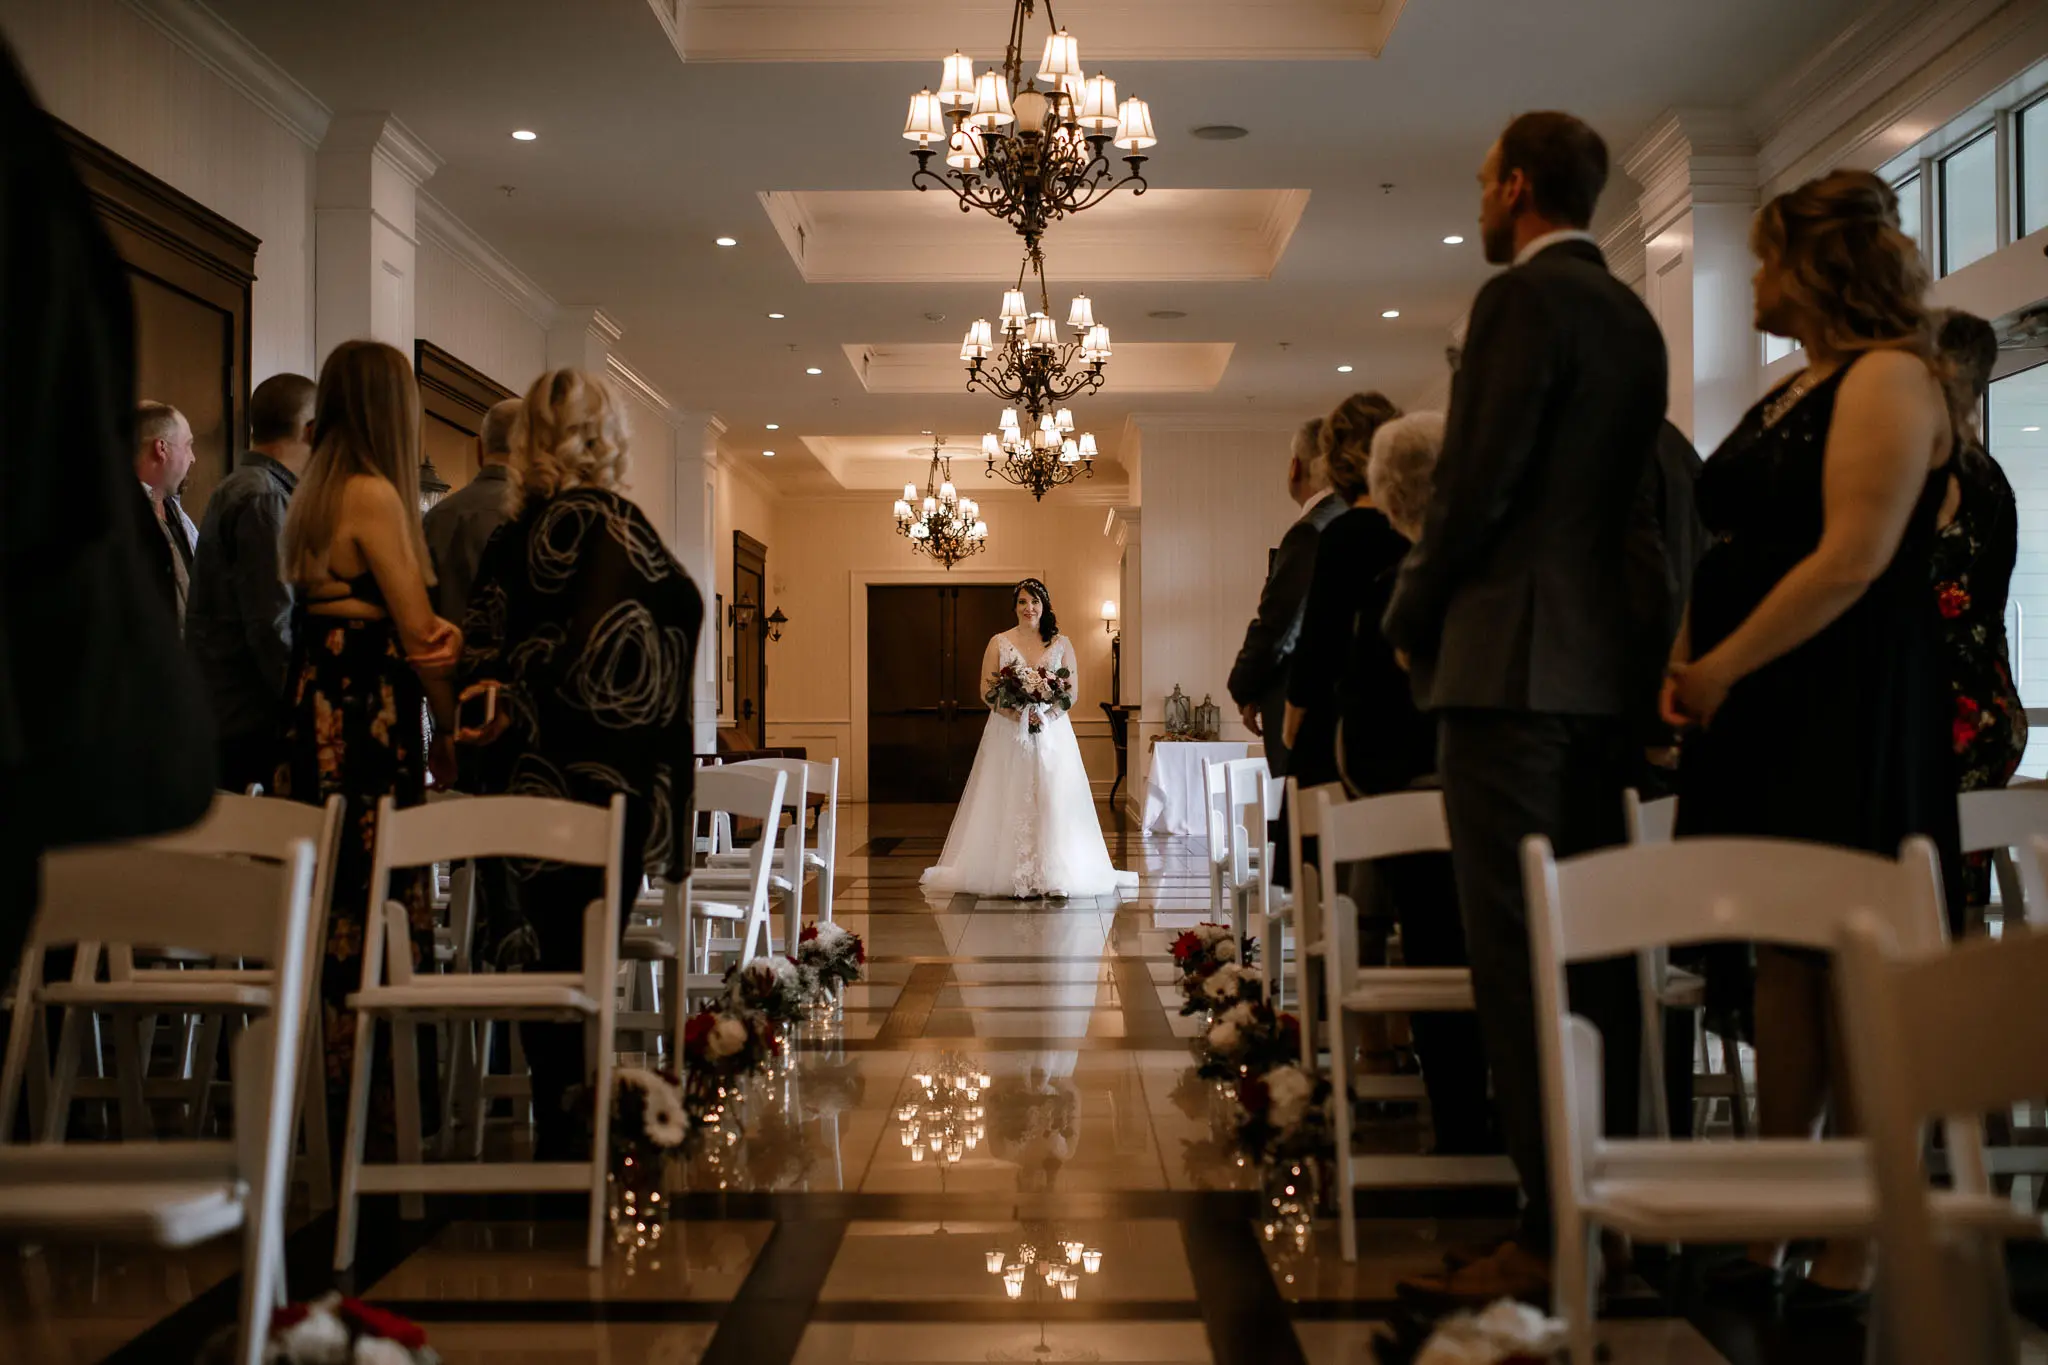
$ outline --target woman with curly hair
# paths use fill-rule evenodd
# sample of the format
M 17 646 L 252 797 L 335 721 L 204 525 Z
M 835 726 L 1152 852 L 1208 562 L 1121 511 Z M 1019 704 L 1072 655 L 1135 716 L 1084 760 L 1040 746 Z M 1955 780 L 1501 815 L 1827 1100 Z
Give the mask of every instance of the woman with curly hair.
M 622 404 L 601 377 L 560 368 L 545 374 L 527 391 L 513 433 L 512 519 L 495 533 L 478 568 L 465 621 L 463 698 L 496 689 L 495 719 L 460 738 L 475 747 L 473 788 L 607 805 L 616 792 L 627 798 L 621 921 L 648 870 L 681 879 L 690 855 L 687 824 L 693 754 L 690 687 L 702 611 L 701 594 L 638 507 L 618 491 L 627 462 L 628 438 Z M 519 924 L 497 927 L 499 964 L 529 963 L 542 972 L 580 969 L 584 907 L 602 891 L 602 870 L 512 859 Z M 566 1101 L 586 1076 L 582 1028 L 576 1025 L 526 1023 L 522 1034 L 533 1083 L 537 1160 L 569 1159 L 588 1138 Z
M 1683 745 L 1678 831 L 1684 835 L 1764 836 L 1824 843 L 1894 856 L 1906 835 L 1928 834 L 1940 849 L 1952 907 L 1961 903 L 1955 769 L 1949 741 L 1947 684 L 1930 573 L 1940 511 L 1965 417 L 1924 298 L 1929 279 L 1915 245 L 1900 229 L 1893 189 L 1871 173 L 1842 169 L 1776 197 L 1757 215 L 1752 232 L 1757 327 L 1802 342 L 1808 366 L 1755 405 L 1709 461 L 1697 484 L 1698 508 L 1715 540 L 1701 563 L 1664 692 L 1665 719 L 1692 728 Z M 1809 1136 L 1825 1117 L 1841 1132 L 1854 1132 L 1824 954 L 1757 947 L 1755 1018 L 1760 1125 L 1766 1137 Z M 1788 1302 L 1795 1307 L 1842 1310 L 1860 1303 L 1868 1264 L 1865 1246 L 1831 1243 Z M 1746 1279 L 1761 1286 L 1781 1275 L 1782 1247 L 1753 1247 Z

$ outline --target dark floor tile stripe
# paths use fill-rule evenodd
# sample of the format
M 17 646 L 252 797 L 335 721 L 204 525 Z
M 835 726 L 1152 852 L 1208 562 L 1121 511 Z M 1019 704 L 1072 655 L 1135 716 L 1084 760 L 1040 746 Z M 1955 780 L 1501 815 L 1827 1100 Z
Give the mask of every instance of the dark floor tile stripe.
M 909 979 L 902 988 L 889 1014 L 881 1024 L 873 1043 L 885 1048 L 901 1048 L 904 1043 L 921 1037 L 943 986 L 952 984 L 950 967 L 921 962 L 913 966 Z
M 1144 959 L 1134 956 L 1120 956 L 1109 959 L 1123 1015 L 1125 1040 L 1170 1049 L 1175 1041 L 1169 1020 L 1150 975 L 1149 965 Z
M 805 1329 L 818 1307 L 818 1298 L 845 1236 L 846 1222 L 837 1219 L 795 1217 L 780 1221 L 730 1305 L 700 1360 L 700 1365 L 782 1365 L 794 1359 Z
M 636 1323 L 647 1324 L 719 1322 L 728 1310 L 726 1302 L 710 1300 L 674 1300 L 442 1299 L 396 1300 L 379 1298 L 376 1305 L 422 1324 L 486 1323 L 582 1324 L 587 1323 Z
M 1033 1303 L 1029 1299 L 1012 1302 L 1000 1296 L 985 1302 L 961 1301 L 892 1302 L 869 1301 L 822 1303 L 817 1306 L 811 1321 L 840 1323 L 959 1324 L 1038 1322 L 1144 1322 L 1193 1321 L 1201 1318 L 1201 1306 L 1192 1300 L 1064 1301 L 1054 1296 L 1051 1301 Z
M 1219 1205 L 1210 1205 L 1182 1224 L 1184 1244 L 1215 1365 L 1308 1365 L 1289 1322 L 1289 1306 L 1279 1292 L 1246 1217 L 1233 1215 Z

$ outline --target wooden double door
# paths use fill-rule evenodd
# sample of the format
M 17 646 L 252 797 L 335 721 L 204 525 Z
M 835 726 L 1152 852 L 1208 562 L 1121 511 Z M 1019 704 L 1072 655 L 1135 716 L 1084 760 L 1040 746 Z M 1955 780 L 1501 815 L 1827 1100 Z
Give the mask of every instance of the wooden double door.
M 928 586 L 871 585 L 868 589 L 868 766 L 871 802 L 952 802 L 961 796 L 986 724 L 988 708 L 982 699 L 981 665 L 989 638 L 1016 624 L 1009 584 Z

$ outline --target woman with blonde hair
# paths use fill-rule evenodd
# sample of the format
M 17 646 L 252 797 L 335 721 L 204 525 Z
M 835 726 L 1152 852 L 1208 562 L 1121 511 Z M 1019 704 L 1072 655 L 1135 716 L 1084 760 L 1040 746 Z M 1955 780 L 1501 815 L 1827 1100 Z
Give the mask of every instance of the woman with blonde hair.
M 433 613 L 426 594 L 433 575 L 421 534 L 418 495 L 420 405 L 412 369 L 402 353 L 380 342 L 357 340 L 339 345 L 323 366 L 317 389 L 312 454 L 289 505 L 282 535 L 283 574 L 296 590 L 283 753 L 273 789 L 278 796 L 317 804 L 340 792 L 348 807 L 335 870 L 322 983 L 330 1089 L 346 1087 L 353 1055 L 355 1013 L 345 1008 L 346 996 L 358 987 L 378 801 L 389 794 L 403 807 L 423 802 L 428 759 L 422 725 L 423 703 L 431 704 L 439 733 L 453 717 L 452 671 L 462 649 L 459 630 Z M 411 909 L 416 961 L 431 963 L 432 919 L 425 875 L 405 873 L 393 890 Z M 449 775 L 447 746 L 437 745 L 436 773 Z M 337 1102 L 328 1111 L 339 1119 L 347 1110 Z
M 1928 278 L 1916 245 L 1900 230 L 1893 189 L 1869 172 L 1841 170 L 1802 185 L 1765 205 L 1752 229 L 1757 327 L 1803 344 L 1807 367 L 1756 404 L 1708 462 L 1697 484 L 1698 510 L 1715 540 L 1701 563 L 1662 699 L 1667 721 L 1692 727 L 1683 744 L 1678 825 L 1680 834 L 1765 836 L 1827 843 L 1894 856 L 1906 835 L 1930 835 L 1940 851 L 1952 905 L 1959 904 L 1960 852 L 1945 680 L 1930 574 L 1938 517 L 1963 421 L 1925 300 Z M 1760 1125 L 1766 1137 L 1809 1137 L 1824 1118 L 1853 1133 L 1825 955 L 1757 947 L 1755 1024 Z M 1861 1243 L 1830 1243 L 1787 1302 L 1795 1309 L 1849 1310 L 1861 1303 L 1868 1251 Z M 1755 1247 L 1742 1280 L 1763 1288 L 1781 1276 L 1782 1247 Z
M 467 644 L 461 667 L 462 698 L 495 693 L 495 719 L 457 737 L 476 748 L 477 788 L 605 805 L 618 792 L 627 797 L 621 923 L 647 871 L 681 879 L 692 851 L 687 825 L 693 753 L 690 685 L 702 614 L 701 595 L 641 510 L 618 490 L 627 464 L 628 436 L 624 409 L 605 380 L 574 368 L 544 373 L 527 392 L 513 431 L 513 518 L 493 536 L 477 571 L 464 624 Z M 573 971 L 581 966 L 583 908 L 602 891 L 602 871 L 513 859 L 518 924 L 497 927 L 494 955 L 502 966 L 524 961 L 543 971 Z M 527 1023 L 522 1033 L 533 1082 L 537 1160 L 564 1159 L 590 1138 L 566 1101 L 587 1074 L 580 1026 Z

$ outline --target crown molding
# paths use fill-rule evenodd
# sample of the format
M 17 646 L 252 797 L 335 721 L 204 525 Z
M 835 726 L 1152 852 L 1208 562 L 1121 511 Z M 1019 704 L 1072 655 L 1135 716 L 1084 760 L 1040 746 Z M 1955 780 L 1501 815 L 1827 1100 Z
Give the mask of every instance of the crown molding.
M 1103 534 L 1114 541 L 1120 549 L 1141 543 L 1141 530 L 1142 510 L 1140 506 L 1119 504 L 1111 506 L 1105 521 Z
M 640 400 L 656 410 L 664 422 L 672 428 L 681 429 L 685 424 L 683 415 L 658 388 L 648 381 L 617 355 L 608 353 L 606 357 L 607 376 L 615 380 Z M 599 318 L 605 317 L 602 313 L 594 311 L 593 316 Z
M 1599 246 L 1612 274 L 1620 281 L 1639 290 L 1646 271 L 1645 235 L 1642 227 L 1643 219 L 1639 206 L 1629 210 L 1599 237 Z M 1469 318 L 1462 318 L 1453 330 L 1454 344 L 1461 345 Z
M 1895 129 L 1914 107 L 1972 73 L 2039 22 L 2037 0 L 1886 0 L 1844 28 L 1839 35 L 1752 105 L 1753 122 L 1760 134 L 1757 181 L 1766 188 L 1796 174 L 1802 177 L 1839 165 L 1874 165 L 1890 158 L 1890 151 L 1872 157 L 1867 150 L 1884 134 Z
M 417 195 L 415 224 L 417 236 L 447 252 L 544 329 L 552 328 L 558 319 L 559 307 L 551 295 L 487 243 L 440 202 L 423 191 Z
M 325 137 L 333 116 L 329 108 L 281 67 L 199 0 L 124 0 L 135 14 L 310 147 L 317 149 Z
M 323 158 L 339 154 L 362 153 L 374 157 L 402 175 L 415 189 L 432 177 L 443 164 L 442 159 L 394 115 L 387 111 L 365 110 L 339 114 L 332 119 L 320 147 Z
M 1213 431 L 1284 432 L 1290 435 L 1301 425 L 1297 418 L 1273 412 L 1234 413 L 1196 410 L 1131 411 L 1126 420 L 1126 432 L 1134 429 L 1141 435 L 1170 431 Z
M 1756 203 L 1756 144 L 1744 112 L 1730 109 L 1675 108 L 1662 115 L 1625 152 L 1620 163 L 1626 174 L 1642 188 L 1638 204 L 1641 236 L 1653 237 L 1694 204 L 1713 203 L 1749 205 Z
M 790 496 L 776 481 L 754 462 L 721 452 L 720 469 L 752 487 L 759 493 L 776 504 L 780 504 Z

